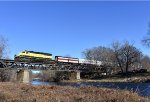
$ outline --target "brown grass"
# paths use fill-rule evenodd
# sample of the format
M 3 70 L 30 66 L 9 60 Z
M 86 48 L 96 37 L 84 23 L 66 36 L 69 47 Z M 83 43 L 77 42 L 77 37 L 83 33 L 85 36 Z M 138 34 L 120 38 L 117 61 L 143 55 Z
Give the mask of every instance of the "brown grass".
M 25 84 L 9 83 L 0 83 L 0 102 L 150 102 L 150 100 L 147 98 L 141 97 L 137 95 L 139 94 L 134 93 L 124 90 L 118 90 L 102 88 L 88 87 L 75 88 L 71 87 L 56 86 L 44 85 L 29 85 Z

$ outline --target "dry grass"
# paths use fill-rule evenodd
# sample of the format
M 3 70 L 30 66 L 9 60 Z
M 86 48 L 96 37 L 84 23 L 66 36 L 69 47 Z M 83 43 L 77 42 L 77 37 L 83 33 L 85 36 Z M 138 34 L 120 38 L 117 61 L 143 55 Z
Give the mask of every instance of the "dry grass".
M 134 93 L 124 90 L 117 90 L 101 88 L 91 87 L 83 87 L 79 88 L 67 87 L 58 86 L 40 85 L 36 86 L 36 85 L 19 84 L 13 83 L 0 83 L 0 102 L 150 102 L 150 100 L 147 98 L 141 97 L 137 95 L 139 94 Z

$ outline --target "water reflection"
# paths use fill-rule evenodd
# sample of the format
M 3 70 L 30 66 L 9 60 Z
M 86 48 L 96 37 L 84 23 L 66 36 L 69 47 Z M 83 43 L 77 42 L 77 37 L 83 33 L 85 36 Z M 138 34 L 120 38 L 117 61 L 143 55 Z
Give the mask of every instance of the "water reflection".
M 48 82 L 36 81 L 32 81 L 32 84 L 37 85 L 45 84 L 49 85 L 53 85 L 68 86 L 78 87 L 91 86 L 100 87 L 107 88 L 120 89 L 124 89 L 131 90 L 138 93 L 139 95 L 144 96 L 150 96 L 150 83 L 108 83 L 92 82 L 81 82 L 75 83 L 61 82 L 55 83 L 57 82 Z
M 32 84 L 35 85 L 59 85 L 55 82 L 46 82 L 38 80 L 32 81 Z

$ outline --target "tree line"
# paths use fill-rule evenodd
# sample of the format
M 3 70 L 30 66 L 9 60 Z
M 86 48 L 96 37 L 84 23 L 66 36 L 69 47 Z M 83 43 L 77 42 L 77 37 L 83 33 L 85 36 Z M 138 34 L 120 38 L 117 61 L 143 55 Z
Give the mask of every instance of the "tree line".
M 121 43 L 117 41 L 111 44 L 111 47 L 101 46 L 95 47 L 88 49 L 87 49 L 84 51 L 83 52 L 84 57 L 89 60 L 100 61 L 102 61 L 102 65 L 105 65 L 106 69 L 108 67 L 117 72 L 121 71 L 121 73 L 126 73 L 130 70 L 137 69 L 135 68 L 140 68 L 144 67 L 142 65 L 142 61 L 145 57 L 149 57 L 147 56 L 143 56 L 142 52 L 132 44 L 131 44 L 128 42 L 127 41 L 123 43 Z

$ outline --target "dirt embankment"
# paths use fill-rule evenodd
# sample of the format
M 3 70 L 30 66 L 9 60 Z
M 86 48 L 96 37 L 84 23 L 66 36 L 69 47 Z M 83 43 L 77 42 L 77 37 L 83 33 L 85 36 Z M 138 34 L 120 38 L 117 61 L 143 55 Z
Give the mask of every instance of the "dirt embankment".
M 150 102 L 150 100 L 147 98 L 142 97 L 135 93 L 130 92 L 125 90 L 118 90 L 101 88 L 91 87 L 83 87 L 79 88 L 67 87 L 58 86 L 40 85 L 29 85 L 25 84 L 7 83 L 0 83 L 0 102 Z

